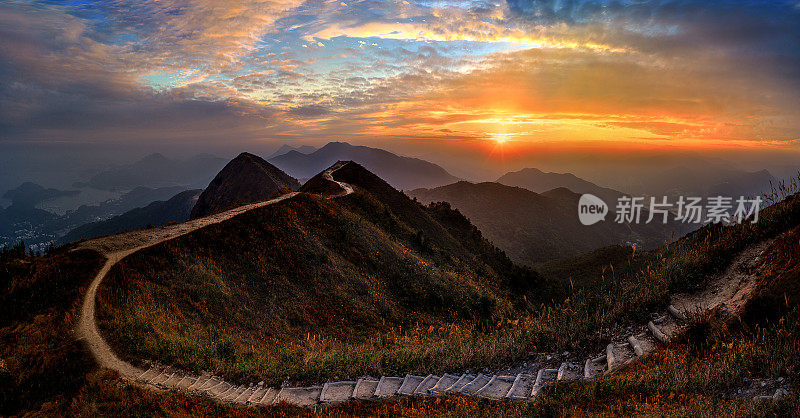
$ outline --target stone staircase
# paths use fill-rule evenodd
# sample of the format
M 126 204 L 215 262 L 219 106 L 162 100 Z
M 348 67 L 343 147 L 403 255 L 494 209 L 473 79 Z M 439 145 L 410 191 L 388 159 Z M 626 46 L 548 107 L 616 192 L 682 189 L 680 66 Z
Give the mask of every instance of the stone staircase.
M 529 400 L 535 397 L 544 389 L 561 381 L 590 380 L 618 370 L 673 339 L 686 328 L 686 315 L 670 304 L 666 312 L 658 315 L 638 332 L 633 332 L 617 341 L 610 342 L 604 352 L 581 361 L 563 361 L 558 368 L 541 368 L 535 373 L 526 372 L 504 375 L 464 374 L 458 375 L 450 374 L 419 376 L 408 374 L 402 377 L 384 376 L 378 378 L 364 377 L 354 381 L 343 381 L 329 382 L 320 386 L 272 388 L 263 384 L 235 385 L 209 373 L 203 373 L 198 376 L 169 367 L 154 365 L 136 378 L 139 383 L 165 390 L 178 390 L 189 394 L 205 396 L 221 402 L 247 406 L 270 405 L 284 402 L 300 406 L 328 405 L 354 400 L 365 400 L 398 397 L 426 397 L 450 394 L 479 397 L 494 400 Z

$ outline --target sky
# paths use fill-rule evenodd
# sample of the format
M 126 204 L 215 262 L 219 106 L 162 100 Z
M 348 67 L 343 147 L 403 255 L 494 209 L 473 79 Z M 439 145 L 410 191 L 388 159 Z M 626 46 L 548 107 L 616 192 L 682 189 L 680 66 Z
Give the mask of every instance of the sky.
M 335 140 L 382 147 L 439 161 L 448 158 L 522 159 L 562 152 L 621 154 L 632 152 L 686 151 L 796 155 L 800 147 L 800 1 L 631 0 L 615 1 L 567 0 L 453 1 L 449 0 L 277 1 L 169 0 L 40 1 L 8 0 L 0 1 L 0 148 L 55 144 L 64 147 L 134 146 L 145 151 L 167 146 L 195 150 L 228 150 L 231 154 L 259 144 L 321 144 Z

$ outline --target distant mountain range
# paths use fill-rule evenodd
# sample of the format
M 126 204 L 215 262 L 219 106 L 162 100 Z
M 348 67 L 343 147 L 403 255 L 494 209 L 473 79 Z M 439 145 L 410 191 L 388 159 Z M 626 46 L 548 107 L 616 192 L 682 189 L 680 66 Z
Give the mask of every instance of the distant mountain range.
M 93 175 L 86 184 L 78 183 L 74 186 L 87 186 L 104 190 L 127 190 L 137 187 L 164 187 L 169 186 L 204 187 L 226 163 L 226 159 L 207 154 L 200 154 L 187 160 L 180 160 L 168 158 L 161 154 L 155 153 L 147 156 L 142 159 L 131 164 L 119 166 Z
M 288 145 L 284 143 L 280 148 L 273 153 L 269 155 L 266 159 L 270 159 L 275 157 L 280 156 L 292 151 L 296 151 L 303 154 L 309 154 L 317 150 L 317 148 L 312 146 L 307 145 L 303 145 L 298 147 Z
M 680 236 L 677 226 L 655 223 L 634 225 L 614 223 L 614 203 L 609 203 L 609 212 L 604 221 L 591 226 L 583 226 L 578 219 L 578 208 L 579 194 L 565 188 L 558 188 L 539 194 L 526 189 L 490 182 L 476 184 L 463 181 L 432 189 L 416 189 L 407 193 L 423 203 L 448 202 L 473 222 L 492 243 L 505 251 L 513 261 L 529 265 L 559 258 L 574 256 L 607 245 L 633 243 L 641 245 L 646 248 L 653 248 Z
M 186 189 L 179 186 L 157 188 L 137 187 L 115 199 L 110 200 L 94 205 L 83 205 L 76 209 L 60 216 L 48 211 L 36 208 L 30 204 L 40 199 L 32 199 L 30 191 L 34 190 L 45 191 L 38 194 L 39 198 L 43 196 L 54 196 L 53 192 L 38 185 L 33 186 L 28 185 L 7 195 L 20 197 L 20 190 L 28 190 L 23 194 L 22 201 L 12 200 L 12 204 L 8 208 L 0 209 L 0 245 L 12 245 L 22 240 L 36 248 L 42 248 L 51 242 L 63 242 L 62 237 L 68 232 L 84 224 L 105 220 L 125 213 L 135 208 L 143 207 L 155 201 L 165 201 Z
M 258 156 L 248 153 L 242 153 L 229 162 L 216 176 L 202 193 L 191 212 L 191 219 L 209 215 L 247 204 L 269 199 L 282 190 L 294 191 L 301 187 L 298 181 Z
M 191 212 L 202 190 L 196 189 L 182 192 L 165 201 L 155 201 L 144 207 L 136 208 L 122 214 L 103 221 L 94 222 L 82 225 L 74 229 L 59 239 L 57 243 L 69 243 L 83 238 L 87 239 L 105 235 L 114 234 L 130 230 L 145 228 L 155 226 L 162 226 L 172 222 L 182 222 L 188 220 Z
M 560 173 L 543 172 L 535 168 L 526 168 L 519 171 L 506 173 L 495 182 L 506 185 L 524 188 L 537 193 L 541 193 L 560 188 L 565 188 L 575 193 L 582 194 L 589 193 L 601 198 L 610 204 L 623 194 L 622 192 L 608 188 L 602 187 L 569 173 L 560 174 Z
M 21 208 L 29 207 L 33 207 L 42 202 L 64 196 L 70 196 L 79 194 L 80 190 L 60 190 L 52 188 L 45 188 L 41 185 L 30 182 L 25 182 L 18 187 L 7 191 L 3 194 L 3 198 L 11 200 L 12 205 L 16 205 Z
M 386 181 L 394 187 L 404 190 L 423 187 L 429 188 L 451 183 L 460 180 L 441 167 L 428 161 L 415 158 L 400 156 L 385 150 L 361 146 L 354 146 L 344 142 L 330 142 L 323 147 L 309 154 L 305 154 L 295 150 L 268 160 L 273 164 L 290 175 L 302 181 L 309 179 L 338 161 L 353 161 L 360 164 Z

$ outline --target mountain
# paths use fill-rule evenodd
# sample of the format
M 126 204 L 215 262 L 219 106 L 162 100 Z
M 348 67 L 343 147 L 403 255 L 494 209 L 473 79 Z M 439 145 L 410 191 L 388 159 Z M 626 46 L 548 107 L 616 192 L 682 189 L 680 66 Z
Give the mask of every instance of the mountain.
M 331 142 L 323 147 L 309 154 L 304 154 L 297 151 L 292 151 L 269 160 L 273 164 L 293 176 L 300 179 L 308 179 L 340 160 L 357 162 L 386 181 L 392 186 L 402 190 L 408 190 L 421 187 L 434 187 L 450 183 L 459 180 L 438 165 L 416 158 L 400 156 L 381 149 L 362 146 L 355 146 L 342 142 Z
M 231 219 L 192 232 L 133 254 L 112 269 L 102 291 L 100 325 L 121 352 L 148 358 L 170 358 L 173 364 L 216 368 L 225 364 L 226 371 L 273 382 L 284 380 L 286 367 L 303 350 L 310 334 L 321 346 L 338 347 L 371 343 L 376 331 L 390 339 L 396 329 L 445 329 L 455 323 L 483 323 L 490 327 L 513 313 L 530 309 L 547 295 L 534 271 L 514 265 L 503 253 L 489 244 L 466 218 L 444 206 L 423 207 L 358 164 L 348 162 L 333 173 L 333 179 L 351 184 L 356 192 L 332 198 L 327 194 L 301 193 L 289 199 L 248 211 Z M 293 376 L 313 376 L 309 370 L 329 360 L 316 358 L 293 371 Z M 384 364 L 388 369 L 403 368 L 415 358 L 404 353 Z M 343 366 L 342 373 L 356 375 L 370 370 L 350 370 L 350 359 L 332 360 Z
M 72 196 L 81 193 L 77 190 L 60 190 L 52 188 L 45 188 L 41 185 L 30 182 L 25 182 L 16 188 L 5 192 L 2 197 L 11 200 L 13 204 L 23 207 L 32 207 L 44 201 L 64 196 Z
M 493 244 L 502 249 L 516 262 L 528 265 L 559 258 L 578 255 L 603 246 L 618 244 L 635 243 L 647 248 L 653 248 L 673 240 L 672 227 L 657 223 L 633 225 L 614 223 L 614 205 L 609 204 L 609 212 L 604 221 L 587 227 L 578 220 L 578 202 L 581 195 L 565 188 L 558 188 L 541 194 L 525 189 L 491 182 L 473 183 L 462 181 L 453 184 L 432 189 L 419 189 L 408 192 L 410 196 L 424 203 L 433 202 L 447 202 L 473 222 Z
M 68 243 L 81 239 L 113 234 L 129 230 L 139 229 L 154 226 L 162 226 L 172 222 L 182 222 L 189 219 L 190 213 L 203 190 L 196 189 L 182 192 L 165 201 L 155 201 L 144 207 L 133 209 L 121 215 L 102 221 L 85 224 L 74 229 L 58 240 L 61 243 Z
M 280 156 L 292 151 L 296 151 L 303 154 L 308 154 L 312 153 L 318 149 L 312 146 L 307 145 L 303 145 L 299 147 L 291 146 L 284 143 L 280 148 L 268 156 L 266 159 L 270 160 L 269 159 Z
M 535 168 L 526 168 L 515 172 L 510 172 L 500 177 L 496 182 L 504 185 L 524 188 L 537 193 L 541 193 L 558 188 L 565 188 L 575 193 L 582 194 L 589 193 L 599 197 L 608 203 L 616 201 L 623 193 L 609 188 L 605 188 L 578 177 L 570 173 L 560 173 L 544 172 Z
M 748 197 L 752 197 L 762 195 L 770 191 L 770 184 L 777 184 L 777 180 L 767 169 L 754 172 L 742 172 L 724 179 L 720 182 L 709 187 L 705 191 L 705 196 L 724 196 L 731 197 L 735 200 L 741 196 Z
M 0 209 L 0 245 L 13 245 L 23 239 L 26 244 L 36 248 L 44 248 L 52 242 L 63 242 L 62 237 L 68 232 L 78 227 L 89 223 L 101 221 L 120 215 L 133 209 L 143 207 L 155 201 L 166 200 L 185 190 L 185 187 L 175 186 L 154 189 L 143 187 L 137 187 L 115 199 L 111 199 L 96 205 L 82 205 L 75 210 L 59 216 L 51 212 L 26 204 L 21 204 L 17 201 L 5 209 Z M 30 203 L 28 196 L 24 200 Z M 50 192 L 45 192 L 51 196 Z
M 191 212 L 192 219 L 218 213 L 234 207 L 269 199 L 282 190 L 297 190 L 300 186 L 298 181 L 258 156 L 248 153 L 242 153 L 227 164 L 216 176 L 202 193 Z
M 101 190 L 127 190 L 138 186 L 157 187 L 174 186 L 178 185 L 189 187 L 205 185 L 225 164 L 225 159 L 207 154 L 200 154 L 187 160 L 177 160 L 168 158 L 161 154 L 155 153 L 149 155 L 138 161 L 128 165 L 124 165 L 101 172 L 91 177 L 87 185 Z
M 649 196 L 669 196 L 675 198 L 679 196 L 689 196 L 706 197 L 720 195 L 736 199 L 741 196 L 752 197 L 768 192 L 770 188 L 770 182 L 775 183 L 776 179 L 766 170 L 751 172 L 721 163 L 710 161 L 693 164 L 680 164 L 664 170 L 643 170 L 629 177 L 636 178 L 637 184 L 625 189 L 638 195 Z

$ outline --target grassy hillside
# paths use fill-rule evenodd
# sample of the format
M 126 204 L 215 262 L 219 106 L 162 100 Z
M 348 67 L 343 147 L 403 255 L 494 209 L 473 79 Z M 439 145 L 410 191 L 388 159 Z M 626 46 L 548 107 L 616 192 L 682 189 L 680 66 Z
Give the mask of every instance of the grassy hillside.
M 490 335 L 473 340 L 472 331 L 515 318 L 529 310 L 537 300 L 538 279 L 533 272 L 514 266 L 502 253 L 490 247 L 465 219 L 443 225 L 425 209 L 354 163 L 339 170 L 336 178 L 357 186 L 356 194 L 334 199 L 306 194 L 254 211 L 137 253 L 115 266 L 100 292 L 101 325 L 114 345 L 124 356 L 157 359 L 191 369 L 219 369 L 233 378 L 256 378 L 276 382 L 288 375 L 312 380 L 326 377 L 441 367 L 458 368 L 466 365 L 500 361 Z M 469 228 L 456 239 L 450 231 L 461 227 Z M 432 212 L 442 218 L 441 208 Z
M 335 173 L 335 179 L 355 184 L 357 192 L 334 200 L 306 194 L 249 213 L 137 253 L 117 265 L 101 290 L 99 303 L 101 327 L 117 351 L 129 359 L 154 359 L 189 369 L 215 369 L 236 380 L 279 382 L 288 375 L 306 381 L 353 377 L 364 374 L 456 371 L 480 365 L 492 367 L 524 359 L 530 350 L 595 350 L 607 344 L 601 329 L 647 319 L 650 311 L 663 307 L 670 291 L 695 287 L 706 274 L 725 267 L 732 254 L 753 243 L 800 224 L 800 204 L 796 195 L 763 212 L 758 225 L 710 226 L 661 251 L 635 253 L 616 250 L 585 259 L 541 269 L 545 279 L 512 264 L 501 252 L 491 247 L 462 215 L 442 205 L 422 207 L 357 165 L 348 165 Z
M 36 410 L 44 404 L 56 404 L 65 402 L 84 384 L 86 374 L 95 367 L 93 360 L 71 334 L 79 306 L 79 300 L 90 280 L 100 269 L 104 260 L 99 254 L 90 251 L 68 252 L 63 249 L 53 254 L 41 257 L 33 257 L 18 251 L 3 251 L 0 255 L 0 415 L 7 416 L 28 410 Z

